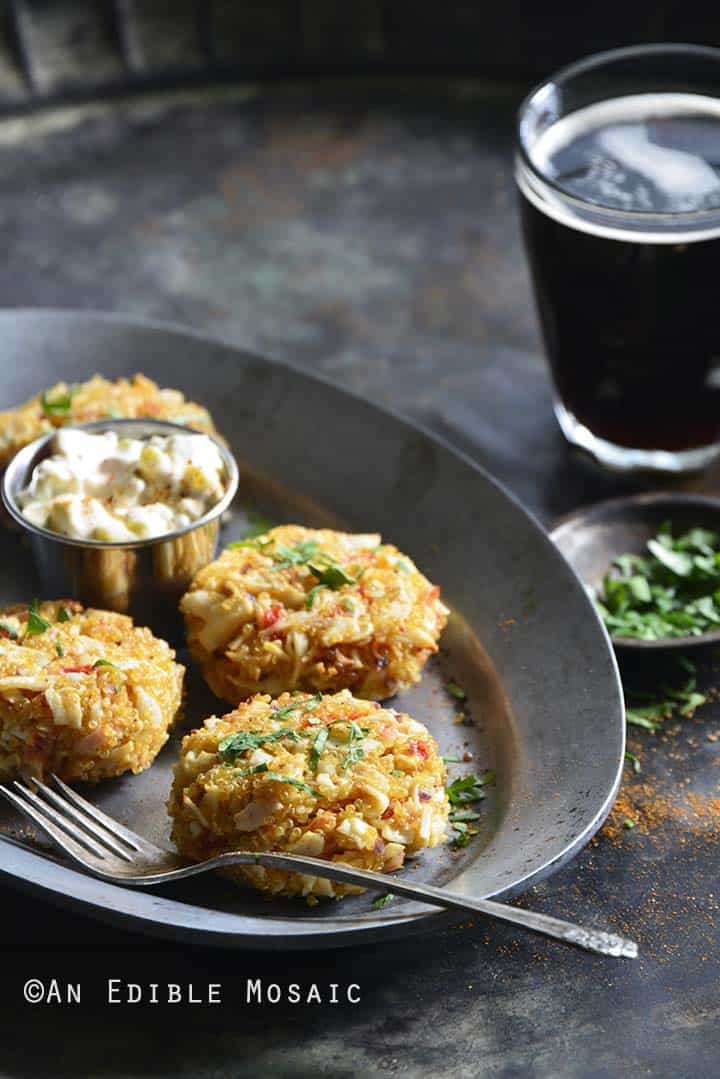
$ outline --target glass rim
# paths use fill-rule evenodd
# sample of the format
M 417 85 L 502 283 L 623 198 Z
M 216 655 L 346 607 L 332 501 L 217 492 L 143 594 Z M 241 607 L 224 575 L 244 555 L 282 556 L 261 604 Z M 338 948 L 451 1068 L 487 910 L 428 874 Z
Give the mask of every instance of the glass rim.
M 667 223 L 673 221 L 686 224 L 716 222 L 720 217 L 720 206 L 707 209 L 667 212 L 655 210 L 631 210 L 602 206 L 577 197 L 535 165 L 521 136 L 522 122 L 536 98 L 550 87 L 560 85 L 605 64 L 620 60 L 658 55 L 672 55 L 701 57 L 717 63 L 720 77 L 720 48 L 679 42 L 666 42 L 626 46 L 595 53 L 564 66 L 537 83 L 524 98 L 517 110 L 515 130 L 515 150 L 522 166 L 530 172 L 535 181 L 549 189 L 567 203 L 584 208 L 601 218 L 606 217 L 608 221 L 644 222 L 649 225 L 654 221 Z

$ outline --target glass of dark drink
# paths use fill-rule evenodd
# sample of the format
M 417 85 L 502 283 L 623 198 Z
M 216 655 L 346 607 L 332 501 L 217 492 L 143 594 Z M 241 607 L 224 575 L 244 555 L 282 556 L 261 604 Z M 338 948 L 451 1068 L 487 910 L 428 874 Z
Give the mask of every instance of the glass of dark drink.
M 515 173 L 521 196 L 522 224 L 543 335 L 556 391 L 555 415 L 567 440 L 615 470 L 693 471 L 720 457 L 720 50 L 686 45 L 652 45 L 609 51 L 568 67 L 534 90 L 520 108 Z

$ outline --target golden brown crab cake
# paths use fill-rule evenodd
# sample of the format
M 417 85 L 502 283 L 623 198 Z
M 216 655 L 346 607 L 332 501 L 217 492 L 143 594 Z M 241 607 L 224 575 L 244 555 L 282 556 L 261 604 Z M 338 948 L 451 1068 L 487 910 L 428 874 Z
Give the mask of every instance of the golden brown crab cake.
M 214 693 L 234 704 L 256 692 L 275 694 L 294 689 L 330 692 L 347 688 L 360 697 L 382 700 L 418 681 L 428 657 L 438 649 L 438 640 L 449 614 L 439 597 L 439 590 L 419 572 L 412 560 L 374 534 L 360 535 L 286 525 L 227 549 L 219 558 L 198 573 L 180 605 L 186 621 L 189 646 Z
M 173 389 L 163 389 L 142 374 L 112 382 L 97 374 L 87 381 L 72 385 L 60 382 L 21 405 L 0 413 L 0 468 L 4 467 L 16 452 L 36 438 L 58 427 L 108 418 L 150 418 L 175 422 L 206 433 L 215 433 L 213 419 L 205 408 L 191 401 L 187 401 L 180 391 Z
M 444 840 L 449 808 L 445 788 L 446 770 L 435 741 L 423 725 L 404 714 L 355 697 L 347 689 L 333 695 L 283 694 L 278 700 L 259 694 L 221 718 L 212 717 L 184 738 L 167 809 L 173 820 L 173 840 L 182 854 L 196 861 L 235 849 L 294 852 L 375 871 L 391 871 L 402 867 L 406 856 Z M 232 878 L 274 895 L 338 896 L 363 890 L 319 877 L 250 865 L 224 871 Z
M 134 626 L 130 617 L 112 612 L 86 608 L 74 601 L 54 601 L 0 610 L 0 778 L 19 773 L 39 778 L 53 772 L 68 781 L 96 781 L 129 771 L 136 773 L 148 767 L 164 744 L 181 703 L 184 668 L 175 661 L 175 652 L 147 628 Z

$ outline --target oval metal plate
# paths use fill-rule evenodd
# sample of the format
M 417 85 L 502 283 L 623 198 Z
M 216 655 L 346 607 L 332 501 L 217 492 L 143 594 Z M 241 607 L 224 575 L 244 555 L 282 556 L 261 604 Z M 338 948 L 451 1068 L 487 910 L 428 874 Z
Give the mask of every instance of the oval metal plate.
M 404 871 L 476 896 L 513 895 L 561 866 L 585 844 L 603 822 L 617 790 L 623 765 L 624 721 L 620 682 L 609 641 L 578 579 L 540 527 L 507 492 L 475 464 L 419 428 L 314 376 L 177 328 L 78 312 L 0 311 L 4 366 L 1 407 L 8 407 L 58 380 L 80 381 L 99 369 L 111 379 L 139 371 L 208 405 L 239 458 L 241 475 L 238 509 L 224 539 L 236 535 L 248 504 L 277 520 L 375 530 L 409 553 L 441 590 L 454 611 L 440 653 L 417 688 L 394 701 L 429 726 L 445 754 L 472 754 L 471 764 L 450 766 L 451 775 L 494 767 L 498 779 L 483 807 L 482 833 L 464 852 L 427 851 Z M 297 947 L 331 946 L 436 927 L 457 916 L 400 900 L 380 912 L 372 910 L 370 895 L 309 907 L 298 901 L 270 902 L 209 876 L 153 892 L 132 890 L 94 880 L 27 848 L 37 838 L 9 812 L 0 816 L 4 876 L 53 900 L 132 929 L 223 945 Z M 152 838 L 167 843 L 168 825 L 164 807 L 179 736 L 211 713 L 227 710 L 190 674 L 188 708 L 181 727 L 150 770 L 88 791 L 107 811 Z M 0 602 L 27 600 L 37 590 L 29 555 L 16 533 L 0 536 Z M 459 702 L 444 689 L 449 677 L 466 688 L 465 722 L 458 722 Z

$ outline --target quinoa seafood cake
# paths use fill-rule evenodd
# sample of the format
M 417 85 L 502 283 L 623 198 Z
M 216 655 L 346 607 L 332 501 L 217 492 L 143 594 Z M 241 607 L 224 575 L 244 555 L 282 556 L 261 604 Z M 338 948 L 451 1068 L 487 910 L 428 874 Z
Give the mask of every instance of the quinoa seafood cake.
M 0 468 L 4 467 L 21 448 L 54 428 L 108 418 L 151 418 L 175 422 L 206 433 L 215 433 L 215 428 L 211 417 L 206 409 L 192 401 L 187 401 L 180 391 L 173 389 L 161 389 L 155 382 L 140 374 L 112 382 L 97 374 L 87 381 L 73 385 L 60 382 L 21 405 L 0 413 Z
M 291 689 L 331 692 L 347 688 L 360 697 L 383 700 L 418 681 L 428 657 L 439 649 L 437 643 L 449 613 L 439 598 L 439 589 L 424 577 L 409 558 L 375 534 L 359 535 L 287 525 L 227 548 L 220 557 L 197 574 L 180 605 L 186 620 L 189 647 L 214 693 L 234 704 L 259 691 L 275 695 Z
M 111 612 L 84 608 L 78 602 L 66 600 L 6 608 L 0 612 L 0 779 L 19 773 L 41 779 L 52 771 L 67 781 L 96 781 L 129 771 L 136 773 L 148 767 L 164 744 L 181 703 L 184 667 L 175 662 L 175 652 L 147 628 L 134 626 L 130 617 Z
M 423 725 L 404 714 L 352 696 L 347 689 L 333 695 L 284 694 L 276 700 L 259 694 L 221 718 L 214 716 L 184 738 L 168 806 L 173 822 L 173 840 L 182 854 L 196 861 L 234 850 L 294 852 L 375 871 L 391 871 L 402 867 L 406 856 L 444 840 L 449 808 L 445 787 L 446 771 L 434 739 Z M 272 895 L 340 896 L 363 889 L 314 876 L 250 865 L 224 870 L 224 874 Z

